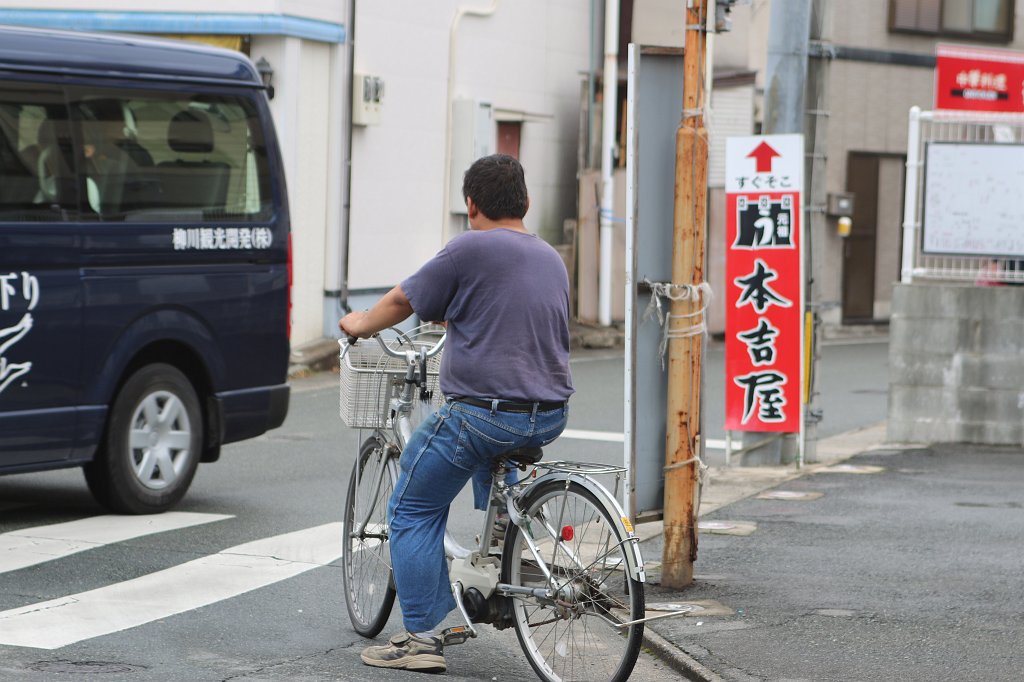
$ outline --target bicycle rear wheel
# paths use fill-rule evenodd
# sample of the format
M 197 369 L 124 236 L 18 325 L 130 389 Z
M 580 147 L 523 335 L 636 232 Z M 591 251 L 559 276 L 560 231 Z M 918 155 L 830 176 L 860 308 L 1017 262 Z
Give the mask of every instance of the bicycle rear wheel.
M 392 575 L 388 538 L 389 532 L 386 515 L 387 504 L 395 485 L 394 464 L 378 440 L 372 436 L 362 444 L 357 461 L 350 477 L 343 522 L 343 582 L 347 608 L 353 628 L 362 636 L 371 638 L 380 633 L 389 618 L 396 596 Z
M 642 641 L 643 623 L 620 628 L 615 625 L 644 618 L 643 584 L 629 576 L 625 552 L 632 550 L 618 541 L 613 525 L 618 515 L 578 482 L 550 481 L 528 491 L 522 505 L 529 519 L 527 530 L 510 524 L 502 554 L 502 581 L 511 585 L 546 588 L 549 584 L 525 541 L 524 531 L 530 534 L 550 572 L 556 599 L 520 596 L 511 597 L 514 625 L 520 644 L 537 675 L 550 682 L 591 681 L 620 682 L 628 678 L 636 662 Z

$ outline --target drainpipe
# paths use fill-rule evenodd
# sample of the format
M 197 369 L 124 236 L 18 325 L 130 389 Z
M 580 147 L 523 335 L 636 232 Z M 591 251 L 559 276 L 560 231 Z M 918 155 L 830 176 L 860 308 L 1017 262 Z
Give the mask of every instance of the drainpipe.
M 619 0 L 605 0 L 605 56 L 603 76 L 602 157 L 602 195 L 600 213 L 599 309 L 599 323 L 604 326 L 611 326 L 613 222 L 614 187 L 613 182 L 613 150 L 615 143 L 618 67 Z
M 453 107 L 455 80 L 455 70 L 458 30 L 462 18 L 467 15 L 481 17 L 491 16 L 498 8 L 499 0 L 493 0 L 491 5 L 487 8 L 460 6 L 455 13 L 450 28 L 448 59 L 448 68 L 446 98 L 446 118 L 444 148 L 444 168 L 443 172 L 444 182 L 442 189 L 443 199 L 442 224 L 442 235 L 445 242 L 450 237 L 450 184 L 452 180 L 451 175 L 451 143 L 453 119 Z
M 352 172 L 352 140 L 353 134 L 352 117 L 354 74 L 354 56 L 355 52 L 354 41 L 355 36 L 356 0 L 349 0 L 349 10 L 347 22 L 346 77 L 343 96 L 347 114 L 346 120 L 344 162 L 342 169 L 344 178 L 341 202 L 341 215 L 342 223 L 340 245 L 340 280 L 341 284 L 340 299 L 340 308 L 344 313 L 352 312 L 348 302 L 348 273 Z
M 351 116 L 354 63 L 354 28 L 356 0 L 349 0 L 346 24 L 346 45 L 337 44 L 332 50 L 331 78 L 340 80 L 343 88 L 331 101 L 328 126 L 330 131 L 337 131 L 338 142 L 328 151 L 329 178 L 338 178 L 340 190 L 338 201 L 327 205 L 327 221 L 328 227 L 325 243 L 325 254 L 323 335 L 327 338 L 338 337 L 337 319 L 351 310 L 348 304 L 348 253 L 350 218 L 352 132 Z M 337 226 L 333 231 L 329 226 Z

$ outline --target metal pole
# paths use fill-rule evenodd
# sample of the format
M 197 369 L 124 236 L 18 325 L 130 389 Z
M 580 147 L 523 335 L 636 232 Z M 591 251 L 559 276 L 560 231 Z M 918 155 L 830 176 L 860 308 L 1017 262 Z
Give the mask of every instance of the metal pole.
M 921 166 L 920 149 L 920 127 L 921 109 L 915 106 L 910 109 L 909 116 L 906 170 L 906 181 L 904 213 L 901 279 L 901 283 L 911 283 L 913 279 L 913 273 L 916 245 L 916 204 L 918 192 L 918 185 Z
M 807 62 L 811 7 L 812 0 L 785 0 L 771 3 L 770 25 L 765 82 L 763 128 L 764 134 L 802 133 L 804 128 L 804 94 L 807 71 Z
M 613 241 L 613 211 L 614 195 L 613 172 L 617 111 L 619 4 L 618 0 L 605 0 L 605 56 L 603 77 L 602 160 L 602 193 L 600 215 L 599 308 L 598 312 L 599 323 L 604 326 L 611 326 Z
M 803 428 L 799 464 L 817 461 L 817 426 L 821 415 L 816 388 L 819 340 L 821 330 L 817 289 L 821 265 L 824 261 L 825 236 L 829 225 L 827 214 L 827 134 L 830 112 L 827 108 L 829 100 L 828 85 L 833 51 L 831 43 L 832 0 L 812 0 L 809 35 L 816 59 L 808 62 L 805 101 L 807 107 L 805 145 L 807 156 L 805 167 L 807 196 L 804 225 L 808 226 L 803 232 L 805 281 L 805 321 L 806 365 L 806 393 L 802 420 Z
M 812 4 L 813 0 L 778 0 L 771 3 L 770 25 L 765 84 L 763 125 L 762 129 L 765 134 L 803 133 L 805 128 L 805 91 L 807 86 L 808 58 Z M 802 463 L 806 441 L 798 434 L 782 441 L 782 457 L 786 458 L 795 445 L 797 466 Z M 812 230 L 809 219 L 810 211 L 805 209 L 802 235 L 808 235 Z M 804 284 L 808 309 L 813 310 L 811 288 L 805 278 Z M 814 150 L 814 143 L 807 143 L 804 148 Z M 804 242 L 805 253 L 810 254 L 809 244 Z M 803 268 L 812 274 L 814 269 L 804 264 Z M 806 182 L 810 182 L 810 174 L 806 173 Z M 801 413 L 806 414 L 801 401 Z M 812 339 L 805 339 L 805 343 L 811 343 Z M 812 196 L 805 190 L 805 196 Z

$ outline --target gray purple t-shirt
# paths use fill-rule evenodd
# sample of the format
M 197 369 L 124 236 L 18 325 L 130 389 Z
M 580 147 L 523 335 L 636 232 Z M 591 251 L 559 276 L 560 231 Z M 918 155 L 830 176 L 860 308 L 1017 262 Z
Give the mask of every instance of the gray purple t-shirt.
M 446 321 L 448 334 L 440 372 L 440 389 L 448 397 L 469 397 L 528 402 L 566 400 L 574 392 L 569 365 L 569 333 L 568 329 L 569 285 L 566 269 L 558 252 L 536 235 L 503 228 L 481 231 L 471 230 L 452 239 L 438 254 L 400 284 L 418 317 L 425 321 Z

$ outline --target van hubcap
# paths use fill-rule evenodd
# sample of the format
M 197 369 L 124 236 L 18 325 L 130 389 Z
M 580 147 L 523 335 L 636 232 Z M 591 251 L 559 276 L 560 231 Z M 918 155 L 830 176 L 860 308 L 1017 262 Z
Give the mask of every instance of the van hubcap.
M 130 452 L 132 468 L 141 485 L 153 490 L 161 490 L 173 485 L 178 479 L 191 455 L 192 428 L 184 404 L 175 394 L 167 391 L 158 391 L 145 396 L 134 412 L 130 429 Z

